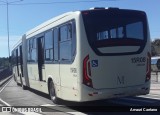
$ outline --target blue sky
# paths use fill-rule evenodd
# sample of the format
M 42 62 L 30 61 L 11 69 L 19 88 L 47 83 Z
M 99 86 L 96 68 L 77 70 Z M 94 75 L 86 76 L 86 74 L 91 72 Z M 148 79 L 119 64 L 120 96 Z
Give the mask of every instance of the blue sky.
M 9 5 L 9 17 L 10 37 L 10 47 L 12 50 L 13 44 L 15 44 L 25 32 L 31 29 L 49 19 L 56 16 L 69 11 L 73 11 L 87 9 L 97 6 L 98 7 L 118 7 L 122 9 L 132 9 L 145 11 L 147 13 L 150 30 L 151 39 L 160 38 L 160 9 L 159 4 L 160 6 L 160 0 L 24 0 L 21 2 L 19 2 L 12 4 Z M 6 5 L 2 2 L 0 2 L 0 57 L 6 57 L 8 56 L 7 43 L 7 24 L 6 19 L 7 21 L 6 14 Z M 19 0 L 8 0 L 8 2 L 14 2 Z M 48 3 L 46 4 L 36 4 L 38 3 Z M 5 0 L 0 0 L 1 1 L 7 1 Z M 86 1 L 90 1 L 91 2 L 86 2 Z

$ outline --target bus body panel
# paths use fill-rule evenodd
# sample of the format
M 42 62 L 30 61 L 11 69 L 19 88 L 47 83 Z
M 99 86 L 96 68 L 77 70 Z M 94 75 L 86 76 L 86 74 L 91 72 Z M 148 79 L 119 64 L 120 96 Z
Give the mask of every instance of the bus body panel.
M 150 89 L 150 81 L 146 82 L 146 76 L 147 70 L 146 70 L 148 65 L 147 63 L 148 53 L 150 54 L 151 51 L 150 46 L 150 38 L 147 34 L 147 38 L 146 44 L 144 50 L 140 53 L 139 54 L 112 56 L 99 56 L 93 52 L 93 51 L 88 43 L 89 42 L 85 42 L 85 39 L 87 39 L 86 32 L 84 31 L 85 29 L 82 16 L 80 16 L 81 20 L 80 24 L 79 24 L 81 32 L 80 34 L 80 38 L 78 39 L 82 39 L 79 42 L 80 46 L 79 47 L 82 51 L 80 55 L 81 69 L 80 68 L 81 74 L 81 81 L 82 85 L 80 85 L 80 92 L 81 96 L 80 100 L 83 101 L 101 99 L 119 97 L 127 96 L 142 95 L 148 94 Z M 85 88 L 87 87 L 83 82 L 83 66 L 82 62 L 83 62 L 86 56 L 89 56 L 90 69 L 91 73 L 90 79 L 92 80 L 93 88 L 91 87 Z M 132 51 L 136 51 L 140 47 L 138 46 L 119 46 L 115 47 L 110 47 L 100 49 L 100 50 L 104 50 L 104 52 L 111 53 L 123 52 Z M 88 70 L 87 69 L 87 74 L 89 74 Z M 147 27 L 147 29 L 148 33 L 149 31 Z M 84 97 L 88 96 L 88 98 Z
M 15 80 L 17 83 L 18 84 L 24 83 L 22 82 L 25 81 L 23 77 L 23 61 L 22 63 L 23 59 L 22 55 L 23 57 L 22 48 L 22 39 L 20 39 L 14 47 L 14 50 L 12 52 L 12 59 L 13 63 L 12 61 L 13 67 L 13 74 L 15 78 Z
M 39 75 L 38 72 L 38 68 L 37 64 L 27 64 L 28 76 L 31 89 L 32 88 L 38 90 L 40 90 Z
M 23 60 L 23 85 L 27 87 L 29 87 L 29 81 L 28 76 L 27 63 L 27 55 L 26 51 L 27 47 L 26 44 L 27 46 L 26 41 L 26 36 L 25 33 L 22 37 L 22 48 L 23 58 L 22 56 Z
M 116 98 L 131 96 L 145 95 L 149 93 L 149 89 L 148 87 L 150 86 L 150 82 L 147 82 L 146 84 L 135 86 L 129 87 L 113 88 L 99 89 L 101 90 L 93 89 L 89 88 L 84 85 L 82 85 L 81 96 L 79 97 L 81 97 L 79 101 L 82 102 L 88 101 L 99 100 L 105 99 Z
M 60 93 L 60 81 L 59 68 L 59 64 L 53 64 L 55 65 L 51 64 L 45 64 L 45 68 L 46 82 L 48 84 L 49 83 L 48 80 L 50 77 L 52 79 L 54 84 L 56 88 L 56 93 L 59 98 L 61 94 Z M 48 85 L 47 86 L 47 92 L 48 90 Z
M 44 63 L 43 74 L 43 81 L 39 81 L 39 78 L 38 67 L 37 63 L 27 63 L 27 67 L 29 80 L 30 87 L 37 90 L 41 91 L 48 94 L 48 79 L 50 78 L 52 79 L 54 83 L 57 96 L 58 97 L 65 100 L 74 100 L 75 96 L 77 99 L 78 93 L 78 85 L 77 87 L 78 81 L 78 77 L 77 72 L 76 74 L 77 68 L 76 61 L 75 61 L 71 63 L 73 64 L 66 64 L 60 63 L 62 64 L 56 63 L 52 63 L 50 64 Z M 45 29 L 45 28 L 38 32 L 43 31 L 54 28 L 57 26 L 65 24 L 65 23 L 71 21 L 69 20 L 74 20 L 77 14 L 80 14 L 78 13 L 77 13 L 72 16 L 63 18 L 59 20 L 58 19 L 55 23 L 51 23 L 47 28 L 49 29 Z M 26 42 L 33 36 L 34 36 L 35 33 L 32 34 L 34 35 L 28 33 Z M 63 82 L 65 81 L 70 81 L 68 82 Z M 36 33 L 38 33 L 37 31 Z M 69 21 L 66 21 L 67 20 Z M 27 50 L 27 47 L 26 48 Z

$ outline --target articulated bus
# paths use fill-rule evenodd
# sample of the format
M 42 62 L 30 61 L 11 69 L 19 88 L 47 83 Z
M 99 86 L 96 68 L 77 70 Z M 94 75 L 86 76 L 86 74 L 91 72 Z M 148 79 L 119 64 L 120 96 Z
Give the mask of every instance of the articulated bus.
M 151 54 L 150 50 L 150 37 L 146 13 L 142 11 L 113 8 L 94 8 L 88 10 L 69 12 L 54 18 L 38 26 L 24 34 L 19 42 L 14 47 L 12 51 L 13 73 L 16 82 L 21 85 L 24 89 L 27 87 L 37 90 L 50 95 L 52 101 L 56 103 L 60 100 L 65 100 L 77 102 L 81 102 L 129 96 L 145 95 L 149 93 L 150 89 Z

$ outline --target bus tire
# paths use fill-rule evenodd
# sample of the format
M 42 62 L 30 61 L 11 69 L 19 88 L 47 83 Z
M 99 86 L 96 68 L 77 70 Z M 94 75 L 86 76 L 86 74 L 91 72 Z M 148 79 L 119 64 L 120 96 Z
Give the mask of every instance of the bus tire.
M 18 82 L 16 82 L 17 86 L 19 86 Z
M 13 76 L 14 80 L 16 83 L 16 78 L 14 73 Z
M 23 90 L 26 90 L 26 88 L 23 84 L 22 77 L 21 73 L 20 76 L 21 86 Z
M 53 103 L 58 104 L 59 103 L 59 99 L 57 98 L 54 85 L 53 81 L 51 80 L 49 83 L 49 94 L 51 99 Z
M 22 89 L 25 90 L 28 88 L 22 84 L 21 85 Z

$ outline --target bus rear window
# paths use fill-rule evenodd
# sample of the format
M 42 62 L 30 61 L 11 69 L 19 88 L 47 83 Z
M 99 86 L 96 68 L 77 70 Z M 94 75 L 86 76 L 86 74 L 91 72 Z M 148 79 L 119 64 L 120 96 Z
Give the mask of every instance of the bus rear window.
M 147 29 L 146 22 L 146 17 L 145 13 L 140 11 L 126 10 L 111 10 L 107 9 L 109 10 L 98 10 L 82 11 L 82 15 L 86 32 L 88 41 L 93 50 L 98 52 L 97 48 L 111 47 L 118 46 L 140 46 L 139 50 L 141 50 L 144 48 L 146 41 L 147 37 L 147 33 L 146 27 Z
M 97 34 L 96 39 L 97 40 L 103 40 L 113 38 L 124 38 L 125 36 L 125 32 L 123 31 L 126 31 L 126 38 L 143 40 L 144 39 L 143 30 L 143 23 L 141 22 L 133 22 L 135 23 L 128 24 L 122 27 L 118 27 L 106 30 L 99 32 L 95 33 Z

